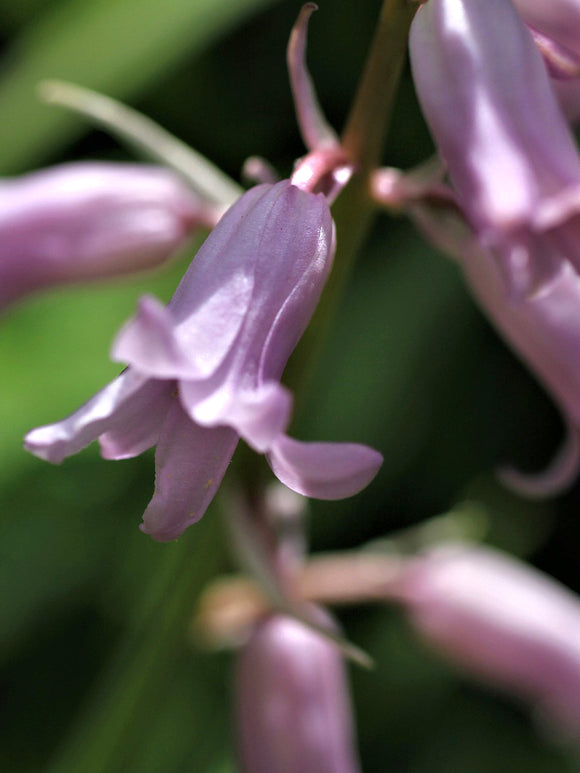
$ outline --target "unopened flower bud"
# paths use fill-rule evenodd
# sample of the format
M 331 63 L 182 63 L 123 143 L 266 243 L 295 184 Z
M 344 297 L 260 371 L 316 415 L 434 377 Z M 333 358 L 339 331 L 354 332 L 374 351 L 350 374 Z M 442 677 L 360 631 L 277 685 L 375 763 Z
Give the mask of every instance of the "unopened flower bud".
M 243 773 L 357 773 L 359 769 L 354 748 L 353 727 L 344 664 L 339 650 L 331 643 L 296 620 L 276 614 L 263 620 L 257 627 L 239 655 L 236 678 L 236 712 L 240 765 Z
M 20 297 L 43 287 L 110 277 L 154 267 L 168 259 L 193 231 L 200 224 L 214 225 L 219 215 L 195 197 L 174 173 L 162 168 L 148 165 L 101 163 L 75 163 L 36 172 L 0 183 L 0 309 Z
M 402 583 L 402 597 L 416 628 L 432 644 L 469 673 L 529 700 L 552 725 L 565 735 L 580 736 L 580 599 L 553 579 L 499 551 L 487 548 L 448 543 L 411 562 Z

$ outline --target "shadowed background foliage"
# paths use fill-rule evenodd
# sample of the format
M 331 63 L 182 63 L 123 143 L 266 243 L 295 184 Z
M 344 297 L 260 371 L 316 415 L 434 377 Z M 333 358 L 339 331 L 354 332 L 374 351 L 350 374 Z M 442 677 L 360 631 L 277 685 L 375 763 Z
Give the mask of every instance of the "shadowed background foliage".
M 158 545 L 136 529 L 152 488 L 152 455 L 121 463 L 104 462 L 93 447 L 55 469 L 21 451 L 21 436 L 32 426 L 58 419 L 76 407 L 118 372 L 107 356 L 112 337 L 145 289 L 167 300 L 193 253 L 193 248 L 160 273 L 142 278 L 54 292 L 25 302 L 2 317 L 0 331 L 0 769 L 5 773 L 182 773 L 230 773 L 236 769 L 231 748 L 230 655 L 207 653 L 196 647 L 189 632 L 197 595 L 209 578 L 232 567 L 216 507 L 178 543 Z M 530 470 L 542 466 L 558 444 L 562 428 L 553 406 L 479 315 L 452 264 L 425 244 L 404 220 L 380 218 L 371 234 L 311 383 L 294 431 L 303 438 L 346 439 L 374 444 L 385 456 L 384 468 L 369 489 L 352 500 L 311 505 L 310 535 L 314 550 L 353 547 L 461 505 L 486 514 L 489 542 L 526 557 L 578 591 L 578 487 L 554 503 L 532 506 L 508 494 L 493 480 L 493 466 L 510 459 Z M 284 62 L 286 40 L 301 3 L 280 0 L 6 0 L 0 6 L 0 116 L 0 174 L 11 175 L 70 159 L 133 159 L 116 141 L 57 108 L 44 106 L 35 97 L 35 83 L 44 78 L 61 77 L 109 93 L 145 112 L 237 177 L 247 155 L 262 154 L 285 175 L 303 150 L 295 123 Z M 417 641 L 396 612 L 388 608 L 351 610 L 340 617 L 348 635 L 377 659 L 373 673 L 351 669 L 362 762 L 365 773 L 481 773 L 525 770 L 529 773 L 565 773 L 579 769 L 577 758 L 538 736 L 525 709 L 503 696 L 465 680 Z M 309 60 L 323 105 L 336 128 L 344 121 L 379 10 L 379 0 L 323 0 L 311 24 Z M 432 148 L 406 70 L 385 155 L 387 164 L 407 167 L 426 157 Z

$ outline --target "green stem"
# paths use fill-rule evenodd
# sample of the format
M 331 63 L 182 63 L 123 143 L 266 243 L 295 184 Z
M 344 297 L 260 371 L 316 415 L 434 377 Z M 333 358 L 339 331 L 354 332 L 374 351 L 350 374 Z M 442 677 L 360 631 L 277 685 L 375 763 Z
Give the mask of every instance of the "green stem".
M 69 742 L 48 769 L 48 773 L 118 773 L 131 767 L 127 756 L 152 723 L 151 711 L 159 702 L 166 684 L 173 676 L 173 664 L 187 647 L 187 622 L 191 618 L 196 595 L 208 579 L 218 571 L 223 561 L 217 513 L 209 513 L 202 523 L 175 543 L 161 548 L 165 554 L 144 593 L 141 604 L 116 655 L 106 670 L 85 710 L 72 730 Z M 191 686 L 198 696 L 205 689 L 201 672 L 199 683 Z M 197 740 L 201 746 L 209 740 L 200 736 Z
M 356 173 L 337 201 L 333 211 L 337 232 L 337 252 L 333 269 L 316 312 L 289 365 L 286 380 L 300 398 L 306 391 L 305 386 L 314 368 L 327 334 L 349 281 L 355 261 L 370 230 L 377 209 L 369 194 L 369 174 L 380 164 L 402 70 L 405 61 L 410 24 L 418 5 L 410 0 L 385 0 L 379 19 L 365 67 L 342 138 L 342 146 L 355 166 Z

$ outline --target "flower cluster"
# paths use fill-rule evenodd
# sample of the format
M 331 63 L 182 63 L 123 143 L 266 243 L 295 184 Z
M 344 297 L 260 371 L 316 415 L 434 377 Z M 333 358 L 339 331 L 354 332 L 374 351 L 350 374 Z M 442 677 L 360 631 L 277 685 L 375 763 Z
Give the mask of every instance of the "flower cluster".
M 370 184 L 375 201 L 406 211 L 429 238 L 455 258 L 476 298 L 506 340 L 530 367 L 559 405 L 569 432 L 564 447 L 549 469 L 536 477 L 503 469 L 504 481 L 533 497 L 558 492 L 571 483 L 580 468 L 580 157 L 570 124 L 580 117 L 580 4 L 575 0 L 425 0 L 418 4 L 410 32 L 411 66 L 418 96 L 439 156 L 408 175 L 396 169 L 362 170 L 322 114 L 305 63 L 306 29 L 314 4 L 304 5 L 288 46 L 288 65 L 299 125 L 308 151 L 289 179 L 270 178 L 240 195 L 235 202 L 200 196 L 172 171 L 145 165 L 74 164 L 4 182 L 0 187 L 0 308 L 46 286 L 110 276 L 156 265 L 172 256 L 199 227 L 212 229 L 167 305 L 146 295 L 113 343 L 111 359 L 126 366 L 119 376 L 69 417 L 28 432 L 24 447 L 37 456 L 57 464 L 97 439 L 104 459 L 125 460 L 156 446 L 155 492 L 143 516 L 142 530 L 159 541 L 173 540 L 203 516 L 221 484 L 240 439 L 265 458 L 277 479 L 298 495 L 337 500 L 358 493 L 374 478 L 383 460 L 377 451 L 356 443 L 304 442 L 289 436 L 294 397 L 282 381 L 285 366 L 313 316 L 333 266 L 337 237 L 330 206 L 355 173 Z M 237 663 L 237 719 L 241 764 L 246 771 L 354 773 L 358 768 L 342 656 L 348 650 L 326 613 L 308 602 L 389 600 L 400 603 L 419 633 L 466 669 L 527 699 L 563 729 L 577 735 L 580 723 L 579 603 L 567 590 L 497 551 L 454 544 L 409 558 L 348 557 L 340 567 L 349 580 L 340 585 L 336 568 L 323 567 L 309 587 L 304 578 L 313 567 L 292 553 L 304 541 L 300 523 L 294 543 L 275 528 L 263 488 L 238 496 L 253 512 L 245 525 L 250 565 L 280 604 L 275 610 L 261 597 Z M 262 175 L 267 166 L 258 161 L 253 167 Z

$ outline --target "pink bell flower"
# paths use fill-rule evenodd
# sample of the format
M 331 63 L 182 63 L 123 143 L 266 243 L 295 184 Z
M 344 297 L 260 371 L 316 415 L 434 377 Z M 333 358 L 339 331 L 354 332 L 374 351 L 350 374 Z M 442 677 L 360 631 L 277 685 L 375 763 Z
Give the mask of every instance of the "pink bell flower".
M 506 0 L 429 0 L 419 8 L 411 27 L 410 48 L 413 73 L 420 102 L 457 194 L 458 202 L 483 244 L 494 252 L 506 284 L 514 296 L 528 295 L 549 284 L 569 260 L 580 271 L 580 157 L 556 99 L 547 71 L 531 35 L 511 3 Z
M 395 595 L 399 594 L 415 628 L 432 645 L 466 672 L 532 702 L 543 717 L 564 736 L 580 737 L 580 599 L 552 578 L 495 549 L 449 543 L 410 561 L 398 582 Z
M 326 197 L 301 190 L 287 181 L 257 186 L 242 196 L 218 223 L 196 256 L 166 308 L 150 296 L 141 300 L 136 316 L 120 332 L 113 347 L 112 358 L 130 365 L 119 377 L 66 420 L 31 431 L 24 440 L 27 450 L 56 464 L 99 437 L 103 457 L 110 459 L 130 458 L 157 444 L 155 493 L 145 513 L 141 529 L 161 541 L 173 539 L 202 517 L 218 488 L 240 437 L 259 453 L 264 453 L 278 479 L 299 494 L 324 499 L 338 499 L 357 493 L 371 481 L 383 460 L 378 452 L 357 444 L 299 442 L 286 435 L 292 408 L 292 395 L 279 381 L 287 361 L 310 320 L 331 267 L 335 246 L 334 227 Z
M 545 471 L 535 474 L 525 474 L 510 467 L 499 470 L 503 482 L 520 493 L 532 497 L 544 497 L 560 493 L 576 479 L 580 465 L 580 277 L 569 263 L 565 263 L 556 278 L 542 292 L 515 300 L 507 295 L 496 262 L 490 252 L 481 245 L 457 208 L 451 194 L 439 181 L 436 168 L 429 164 L 408 175 L 389 168 L 375 171 L 371 186 L 377 201 L 386 206 L 402 208 L 431 242 L 456 259 L 473 294 L 491 323 L 506 342 L 530 369 L 559 407 L 567 426 L 567 437 L 560 451 Z M 513 271 L 517 281 L 517 270 Z
M 353 722 L 343 659 L 337 647 L 296 620 L 274 614 L 260 622 L 239 654 L 236 672 L 236 718 L 240 766 L 243 773 L 355 773 L 360 770 L 355 754 Z
M 48 286 L 105 278 L 155 267 L 169 259 L 199 225 L 215 225 L 218 214 L 195 197 L 177 175 L 165 169 L 147 165 L 102 163 L 75 163 L 44 170 L 0 182 L 0 309 L 29 293 Z
M 526 363 L 560 408 L 567 426 L 567 438 L 552 463 L 543 473 L 525 474 L 510 468 L 499 470 L 503 481 L 512 488 L 530 497 L 543 497 L 559 493 L 567 488 L 577 476 L 580 466 L 580 278 L 570 265 L 565 265 L 560 274 L 545 291 L 515 303 L 506 298 L 497 270 L 490 256 L 474 246 L 463 251 L 461 265 L 471 289 L 492 323 L 519 357 Z

